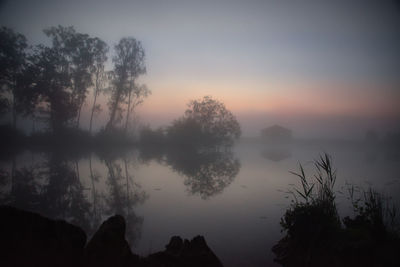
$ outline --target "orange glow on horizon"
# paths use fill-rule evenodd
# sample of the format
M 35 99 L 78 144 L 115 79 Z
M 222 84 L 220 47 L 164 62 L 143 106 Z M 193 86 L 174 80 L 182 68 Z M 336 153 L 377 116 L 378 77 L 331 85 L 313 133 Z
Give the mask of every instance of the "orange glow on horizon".
M 393 88 L 386 86 L 356 84 L 334 83 L 327 84 L 313 82 L 292 84 L 287 83 L 267 82 L 252 83 L 244 82 L 240 83 L 220 82 L 214 81 L 210 82 L 188 81 L 184 82 L 154 83 L 150 81 L 148 85 L 154 92 L 139 109 L 140 113 L 156 115 L 161 114 L 182 115 L 189 101 L 193 99 L 199 99 L 207 94 L 224 103 L 228 109 L 234 113 L 253 112 L 270 112 L 285 115 L 307 115 L 374 116 L 395 116 L 400 114 L 400 94 L 393 94 Z M 383 93 L 391 90 L 392 98 Z

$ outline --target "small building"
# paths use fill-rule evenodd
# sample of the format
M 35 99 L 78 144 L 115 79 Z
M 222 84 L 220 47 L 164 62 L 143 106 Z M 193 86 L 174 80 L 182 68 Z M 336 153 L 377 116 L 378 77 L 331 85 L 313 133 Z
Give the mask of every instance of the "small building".
M 291 130 L 278 125 L 274 125 L 269 127 L 268 127 L 261 130 L 261 137 L 265 140 L 269 142 L 287 142 L 292 140 L 292 132 Z

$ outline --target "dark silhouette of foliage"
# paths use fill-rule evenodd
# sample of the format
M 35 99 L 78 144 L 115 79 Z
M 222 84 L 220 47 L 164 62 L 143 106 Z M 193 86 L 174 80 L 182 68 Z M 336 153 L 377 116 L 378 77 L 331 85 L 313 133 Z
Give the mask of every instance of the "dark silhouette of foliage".
M 34 72 L 36 73 L 35 90 L 39 91 L 41 105 L 43 105 L 48 114 L 47 119 L 50 129 L 56 134 L 58 133 L 68 126 L 77 115 L 78 106 L 76 102 L 74 102 L 71 86 L 72 86 L 70 76 L 68 72 L 68 62 L 66 58 L 62 56 L 61 52 L 54 48 L 50 48 L 41 45 L 36 48 L 36 51 L 32 58 L 32 61 L 35 69 Z
M 2 147 L 1 152 L 0 150 L 0 155 L 5 155 L 3 156 L 9 157 L 9 153 L 13 150 L 17 151 L 19 148 L 23 148 L 26 142 L 26 137 L 22 132 L 8 124 L 9 125 L 0 125 L 0 144 Z
M 145 146 L 150 146 L 158 148 L 160 150 L 162 150 L 162 148 L 165 144 L 166 140 L 166 137 L 163 128 L 159 128 L 153 131 L 150 127 L 146 126 L 141 129 L 139 133 L 140 143 L 140 145 Z
M 135 106 L 139 105 L 150 92 L 146 86 L 140 86 L 136 84 L 136 79 L 141 75 L 146 73 L 145 62 L 144 64 L 145 54 L 141 44 L 141 43 L 134 38 L 122 38 L 118 44 L 114 47 L 116 55 L 113 57 L 114 69 L 110 74 L 111 78 L 111 85 L 109 90 L 111 95 L 108 105 L 110 112 L 110 118 L 106 126 L 106 130 L 113 130 L 123 120 L 124 105 L 126 105 L 125 125 L 124 129 L 126 133 L 130 114 Z
M 105 63 L 107 60 L 107 53 L 109 49 L 106 43 L 98 38 L 93 38 L 94 43 L 93 48 L 94 63 L 91 70 L 92 76 L 94 80 L 93 97 L 93 102 L 90 119 L 89 126 L 89 131 L 91 134 L 92 130 L 93 116 L 101 110 L 100 105 L 96 104 L 97 98 L 99 94 L 103 91 L 105 87 L 105 83 L 107 80 L 107 76 L 105 70 Z
M 101 41 L 97 38 L 92 38 L 86 34 L 77 33 L 73 27 L 66 27 L 58 26 L 44 30 L 45 34 L 52 40 L 52 46 L 48 48 L 46 47 L 39 47 L 39 62 L 43 63 L 42 69 L 46 74 L 46 70 L 51 72 L 41 80 L 45 83 L 50 82 L 55 79 L 51 84 L 40 89 L 45 97 L 50 106 L 50 119 L 54 131 L 62 128 L 75 119 L 77 127 L 79 126 L 80 114 L 82 106 L 85 100 L 89 87 L 93 85 L 92 78 L 93 67 L 95 59 L 96 45 Z
M 209 147 L 217 145 L 232 145 L 234 140 L 235 139 L 240 137 L 241 133 L 240 126 L 233 114 L 228 110 L 226 108 L 224 104 L 206 95 L 202 100 L 194 100 L 190 102 L 184 116 L 174 121 L 171 126 L 167 128 L 167 134 L 169 141 L 175 144 L 186 146 L 188 145 L 195 146 L 204 146 Z
M 48 129 L 54 136 L 58 136 L 68 128 L 79 128 L 82 110 L 90 88 L 93 88 L 93 100 L 91 104 L 90 119 L 88 127 L 91 135 L 95 115 L 101 111 L 101 107 L 98 103 L 98 95 L 103 92 L 109 92 L 109 102 L 110 118 L 103 130 L 107 131 L 109 136 L 114 134 L 119 137 L 120 129 L 124 134 L 126 139 L 128 129 L 133 117 L 134 110 L 150 94 L 150 90 L 145 86 L 137 83 L 138 77 L 146 73 L 145 62 L 145 54 L 141 43 L 134 38 L 122 38 L 119 43 L 115 46 L 114 67 L 113 71 L 106 71 L 105 66 L 109 49 L 106 43 L 100 39 L 78 32 L 72 27 L 57 26 L 45 29 L 44 32 L 50 40 L 50 45 L 38 45 L 29 51 L 26 38 L 22 35 L 4 27 L 0 28 L 0 36 L 2 41 L 0 45 L 0 63 L 2 67 L 0 71 L 0 114 L 11 114 L 13 126 L 16 130 L 17 115 L 30 116 L 32 120 L 32 133 L 36 128 L 36 122 L 44 122 Z
M 26 63 L 26 50 L 28 46 L 25 36 L 15 32 L 11 29 L 2 26 L 0 29 L 0 73 L 0 115 L 10 110 L 12 114 L 12 124 L 15 130 L 16 129 L 17 119 L 17 115 L 22 107 L 20 99 L 22 95 L 21 91 L 23 90 L 23 75 Z
M 324 238 L 331 233 L 335 233 L 340 227 L 340 219 L 337 212 L 335 200 L 334 186 L 336 181 L 336 171 L 332 169 L 331 158 L 329 155 L 326 154 L 318 159 L 314 164 L 317 171 L 314 182 L 307 177 L 301 164 L 299 173 L 291 172 L 300 178 L 301 184 L 301 189 L 294 188 L 294 191 L 290 191 L 295 200 L 292 205 L 286 212 L 281 221 L 281 226 L 288 233 L 288 237 L 301 240 L 308 240 L 314 243 L 322 237 Z
M 276 256 L 275 260 L 285 266 L 394 266 L 398 266 L 400 261 L 396 253 L 400 247 L 400 240 L 397 223 L 396 208 L 390 204 L 389 199 L 371 189 L 363 192 L 363 198 L 354 197 L 354 186 L 348 188 L 355 214 L 355 218 L 345 217 L 342 224 L 336 208 L 334 187 L 336 180 L 336 173 L 331 164 L 331 157 L 326 154 L 315 161 L 316 174 L 313 179 L 306 175 L 301 164 L 299 173 L 292 173 L 300 178 L 301 188 L 288 191 L 294 198 L 291 205 L 286 211 L 281 220 L 281 225 L 286 234 L 272 249 Z

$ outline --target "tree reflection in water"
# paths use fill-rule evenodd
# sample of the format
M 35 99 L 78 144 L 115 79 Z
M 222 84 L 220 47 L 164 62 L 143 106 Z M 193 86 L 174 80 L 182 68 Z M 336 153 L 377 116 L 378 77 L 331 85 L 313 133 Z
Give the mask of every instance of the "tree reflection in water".
M 108 192 L 104 197 L 107 214 L 121 214 L 126 220 L 126 236 L 131 246 L 134 246 L 141 236 L 141 230 L 143 222 L 143 218 L 136 215 L 133 208 L 138 204 L 142 204 L 149 196 L 142 190 L 140 185 L 134 182 L 133 177 L 129 172 L 129 168 L 128 167 L 129 163 L 126 157 L 124 157 L 121 162 L 115 159 L 105 158 L 103 159 L 108 171 L 106 183 L 108 188 Z M 123 164 L 124 170 L 122 167 Z
M 134 182 L 133 176 L 129 171 L 129 165 L 133 164 L 126 157 L 102 159 L 107 169 L 106 175 L 102 175 L 92 166 L 92 156 L 89 157 L 89 177 L 84 176 L 79 165 L 81 158 L 67 156 L 60 153 L 49 153 L 39 162 L 27 167 L 16 168 L 15 161 L 12 161 L 12 172 L 7 172 L 5 167 L 0 169 L 0 204 L 8 204 L 26 210 L 33 211 L 54 219 L 63 219 L 79 226 L 90 236 L 97 230 L 102 222 L 108 217 L 115 214 L 119 214 L 125 217 L 127 225 L 127 238 L 132 247 L 140 237 L 143 218 L 135 214 L 134 210 L 137 204 L 141 204 L 148 198 L 147 194 L 142 190 L 140 185 Z
M 225 188 L 231 184 L 239 172 L 240 168 L 240 164 L 239 159 L 235 158 L 230 146 L 225 147 L 214 147 L 211 149 L 201 149 L 188 147 L 186 148 L 172 148 L 166 149 L 164 153 L 151 147 L 140 150 L 140 159 L 145 163 L 153 159 L 160 163 L 163 163 L 169 166 L 176 172 L 185 177 L 184 183 L 189 193 L 193 195 L 199 195 L 203 200 L 223 192 Z
M 99 153 L 96 162 L 92 158 L 92 154 L 84 155 L 73 155 L 56 151 L 43 153 L 29 164 L 21 160 L 9 159 L 9 166 L 0 170 L 0 204 L 8 204 L 26 210 L 36 212 L 54 219 L 62 219 L 82 227 L 90 237 L 99 227 L 102 222 L 110 216 L 118 213 L 126 218 L 126 236 L 131 246 L 135 246 L 141 235 L 143 218 L 135 213 L 135 208 L 146 201 L 148 195 L 135 180 L 132 170 L 139 158 L 143 162 L 155 160 L 170 167 L 176 172 L 185 177 L 184 183 L 189 194 L 198 195 L 204 199 L 217 195 L 233 182 L 240 169 L 240 164 L 228 147 L 207 149 L 161 149 L 150 151 L 141 150 L 139 157 L 135 154 L 125 152 L 113 153 L 109 151 L 105 153 Z

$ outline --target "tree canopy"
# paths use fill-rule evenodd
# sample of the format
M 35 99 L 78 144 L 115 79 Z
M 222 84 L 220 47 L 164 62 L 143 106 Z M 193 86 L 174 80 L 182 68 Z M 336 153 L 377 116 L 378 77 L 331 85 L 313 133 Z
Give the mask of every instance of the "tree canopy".
M 190 101 L 186 110 L 184 116 L 174 121 L 172 125 L 167 130 L 168 136 L 172 142 L 187 145 L 213 146 L 218 145 L 231 145 L 235 139 L 239 138 L 241 134 L 240 126 L 234 115 L 228 110 L 226 108 L 224 104 L 214 99 L 209 96 L 205 96 L 203 99 Z
M 110 117 L 105 129 L 123 129 L 126 134 L 134 109 L 149 95 L 150 91 L 145 85 L 137 84 L 137 78 L 141 75 L 146 73 L 144 49 L 139 41 L 132 37 L 124 37 L 114 46 L 113 69 L 109 71 L 105 70 L 109 48 L 107 44 L 99 38 L 78 32 L 72 27 L 57 26 L 48 28 L 43 31 L 49 39 L 49 44 L 41 44 L 34 46 L 28 46 L 25 36 L 5 27 L 0 27 L 0 115 L 12 115 L 12 124 L 16 130 L 17 115 L 31 117 L 34 131 L 35 120 L 43 120 L 48 129 L 57 135 L 68 128 L 79 128 L 82 110 L 87 98 L 89 91 L 93 91 L 89 125 L 89 133 L 92 129 L 93 118 L 101 109 L 97 98 L 101 92 L 109 91 L 108 102 Z M 125 124 L 120 126 L 123 119 Z
M 115 129 L 116 125 L 122 121 L 123 115 L 123 110 L 122 105 L 125 104 L 127 105 L 124 128 L 126 133 L 130 114 L 135 107 L 141 103 L 145 97 L 147 97 L 150 92 L 146 86 L 136 84 L 136 79 L 141 75 L 146 73 L 145 62 L 145 53 L 141 43 L 134 38 L 130 37 L 131 38 L 122 38 L 114 48 L 116 53 L 113 58 L 114 66 L 114 70 L 110 72 L 111 80 L 111 84 L 109 92 L 111 96 L 108 103 L 110 114 L 110 118 L 106 126 L 107 130 Z
M 16 115 L 21 106 L 19 99 L 21 95 L 21 89 L 23 82 L 23 73 L 26 61 L 26 50 L 28 46 L 25 36 L 15 32 L 11 29 L 2 26 L 0 29 L 0 72 L 0 112 L 3 113 L 11 110 L 13 119 L 13 127 L 16 128 Z

